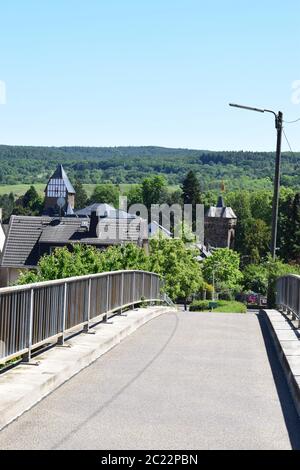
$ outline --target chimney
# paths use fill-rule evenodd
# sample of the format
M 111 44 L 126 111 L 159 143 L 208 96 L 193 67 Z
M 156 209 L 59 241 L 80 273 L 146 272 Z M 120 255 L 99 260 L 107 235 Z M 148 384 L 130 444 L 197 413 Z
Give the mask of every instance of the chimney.
M 91 212 L 90 223 L 90 227 L 89 231 L 91 239 L 92 238 L 97 238 L 97 228 L 99 221 L 98 210 L 97 212 L 96 210 Z

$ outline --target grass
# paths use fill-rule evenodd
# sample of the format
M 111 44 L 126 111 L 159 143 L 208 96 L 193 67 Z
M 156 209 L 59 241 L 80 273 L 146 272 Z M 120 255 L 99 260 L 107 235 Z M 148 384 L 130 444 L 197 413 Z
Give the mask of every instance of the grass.
M 6 194 L 8 194 L 12 192 L 14 195 L 18 197 L 24 195 L 29 188 L 30 188 L 31 184 L 18 184 L 14 185 L 0 185 L 0 196 Z M 45 188 L 45 184 L 38 183 L 34 185 L 39 194 L 42 194 Z
M 215 302 L 216 306 L 213 310 L 214 312 L 227 313 L 246 313 L 247 309 L 246 305 L 240 302 L 234 301 L 229 301 L 221 300 Z M 212 301 L 206 300 L 202 301 L 194 301 L 190 306 L 190 311 L 203 312 L 212 311 L 209 304 Z
M 6 194 L 13 193 L 15 197 L 23 196 L 32 184 L 16 184 L 12 185 L 0 185 L 0 196 Z M 33 185 L 41 196 L 44 194 L 45 186 L 46 188 L 46 183 L 34 183 Z M 128 192 L 131 187 L 136 186 L 136 184 L 119 184 L 120 190 L 122 195 Z M 94 189 L 97 184 L 83 184 L 84 188 L 89 198 L 92 194 Z M 168 186 L 169 190 L 174 191 L 180 188 L 177 184 L 173 186 Z M 101 185 L 101 183 L 98 184 Z

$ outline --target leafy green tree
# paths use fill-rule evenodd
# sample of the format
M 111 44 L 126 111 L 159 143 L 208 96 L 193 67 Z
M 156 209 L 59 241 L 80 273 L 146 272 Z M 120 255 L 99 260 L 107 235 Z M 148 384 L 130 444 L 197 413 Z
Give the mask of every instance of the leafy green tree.
M 248 264 L 243 271 L 243 284 L 244 290 L 253 292 L 264 295 L 267 295 L 268 287 L 269 273 L 266 264 Z
M 240 270 L 240 255 L 235 251 L 225 248 L 221 248 L 214 251 L 211 256 L 205 259 L 202 264 L 202 268 L 204 279 L 207 283 L 212 284 L 213 282 L 213 278 L 215 278 L 215 284 L 219 286 L 220 289 L 238 289 L 241 284 L 243 278 L 243 274 Z
M 43 205 L 43 199 L 39 195 L 34 186 L 32 185 L 26 193 L 20 198 L 16 201 L 15 206 L 13 213 L 17 215 L 40 215 L 42 211 Z
M 141 185 L 133 185 L 126 194 L 127 198 L 127 200 L 128 210 L 132 205 L 137 204 L 143 204 L 143 193 Z
M 277 244 L 279 248 L 279 252 L 278 254 L 283 260 L 287 262 L 291 260 L 293 256 L 292 253 L 293 241 L 292 243 L 293 225 L 293 204 L 295 195 L 293 191 L 285 191 L 282 187 L 281 191 L 279 205 L 278 230 Z
M 190 170 L 184 179 L 181 187 L 183 203 L 192 205 L 192 229 L 195 230 L 196 228 L 196 205 L 201 203 L 201 197 L 200 184 L 196 174 L 194 171 Z
M 25 284 L 36 282 L 104 272 L 132 269 L 153 271 L 164 276 L 165 282 L 165 290 L 175 301 L 177 297 L 186 299 L 192 294 L 198 292 L 202 284 L 202 277 L 200 267 L 195 257 L 196 253 L 186 248 L 182 240 L 152 240 L 150 255 L 146 254 L 144 250 L 133 244 L 111 247 L 104 251 L 100 251 L 92 247 L 75 244 L 69 251 L 67 247 L 57 249 L 51 254 L 41 258 L 36 271 L 28 271 L 20 275 L 18 284 Z
M 7 223 L 8 222 L 10 217 L 13 212 L 15 204 L 15 201 L 13 193 L 9 193 L 11 194 L 5 194 L 1 196 L 0 197 L 0 206 L 3 210 L 3 212 L 2 216 L 3 222 Z
M 78 180 L 77 179 L 74 185 L 74 188 L 76 192 L 75 201 L 75 209 L 77 209 L 77 210 L 85 208 L 88 204 L 88 197 L 86 192 L 84 188 L 82 183 Z
M 118 208 L 119 202 L 119 191 L 118 187 L 110 183 L 106 183 L 108 184 L 97 185 L 94 190 L 89 202 L 91 203 L 89 204 L 98 203 L 104 203 L 111 204 L 113 207 Z
M 252 218 L 257 219 L 264 221 L 266 225 L 271 226 L 272 214 L 272 206 L 273 192 L 266 190 L 260 191 L 255 191 L 250 194 L 250 206 L 251 210 Z
M 271 233 L 270 228 L 263 220 L 259 219 L 251 219 L 247 221 L 246 229 L 244 236 L 244 252 L 247 252 L 250 259 L 252 263 L 258 263 L 262 258 L 266 256 L 270 249 L 270 245 Z
M 263 295 L 268 295 L 268 301 L 269 307 L 274 307 L 276 302 L 276 280 L 281 276 L 288 274 L 300 274 L 300 266 L 287 264 L 278 258 L 275 260 L 269 255 L 266 260 L 259 264 L 251 264 L 246 267 L 243 272 L 244 277 L 243 284 L 245 291 L 250 290 Z
M 143 249 L 134 244 L 129 243 L 122 246 L 109 247 L 109 248 L 101 253 L 102 269 L 107 272 L 111 271 L 122 270 L 147 270 L 149 265 L 149 261 L 148 257 Z
M 235 239 L 235 249 L 243 255 L 249 255 L 248 249 L 245 245 L 245 239 L 246 235 L 249 230 L 248 228 L 251 223 L 252 215 L 251 210 L 249 193 L 244 191 L 236 191 L 238 192 L 231 193 L 226 196 L 226 203 L 232 207 L 237 217 L 237 223 Z
M 300 193 L 297 193 L 294 198 L 292 208 L 291 232 L 291 259 L 299 264 L 300 260 Z
M 182 240 L 175 239 L 169 240 L 161 238 L 159 239 L 150 239 L 150 248 L 149 269 L 159 274 L 163 277 L 165 284 L 165 290 L 173 301 L 180 298 L 186 302 L 190 295 L 198 293 L 203 284 L 203 280 L 199 263 L 196 259 L 197 253 L 195 250 L 186 247 Z
M 160 204 L 166 202 L 167 192 L 167 182 L 164 176 L 158 175 L 153 175 L 144 179 L 142 183 L 142 190 L 143 202 L 146 207 L 150 211 L 152 204 Z
M 21 274 L 18 280 L 18 284 L 25 284 L 33 282 L 45 281 L 97 273 L 105 271 L 101 256 L 101 252 L 90 246 L 85 246 L 78 244 L 74 244 L 71 251 L 66 247 L 58 248 L 50 255 L 43 256 L 39 261 L 38 266 L 36 271 L 28 271 Z
M 166 202 L 169 206 L 172 206 L 174 204 L 182 205 L 183 203 L 183 194 L 181 189 L 176 189 L 175 191 L 169 190 L 171 191 L 168 191 Z
M 193 205 L 200 204 L 201 198 L 200 184 L 195 172 L 191 170 L 187 173 L 187 174 L 182 184 L 182 188 L 183 200 L 184 204 L 191 204 Z

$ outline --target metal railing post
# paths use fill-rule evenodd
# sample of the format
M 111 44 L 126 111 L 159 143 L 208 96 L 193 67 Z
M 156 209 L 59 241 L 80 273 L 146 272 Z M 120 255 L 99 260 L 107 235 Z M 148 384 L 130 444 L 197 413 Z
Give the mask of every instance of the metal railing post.
M 103 318 L 104 321 L 106 322 L 108 318 L 109 305 L 110 287 L 110 275 L 107 275 L 106 292 L 106 313 Z
M 29 311 L 28 324 L 28 328 L 27 332 L 28 336 L 27 341 L 28 352 L 23 356 L 23 362 L 30 362 L 31 360 L 32 341 L 33 329 L 33 321 L 34 301 L 34 291 L 33 287 L 30 291 Z
M 121 309 L 121 313 L 123 312 L 124 298 L 124 274 L 122 271 L 121 278 Z
M 133 277 L 133 300 L 132 298 L 133 302 L 133 311 L 135 308 L 136 292 L 136 273 L 134 270 Z
M 152 303 L 153 297 L 153 277 L 151 272 L 150 277 L 150 299 L 151 301 L 150 305 L 153 305 L 153 301 Z
M 142 278 L 142 297 L 145 297 L 145 274 L 143 271 Z
M 67 298 L 67 288 L 68 284 L 66 283 L 64 283 L 64 287 L 63 304 L 63 309 L 61 323 L 61 334 L 59 338 L 58 339 L 58 345 L 63 346 L 65 341 L 64 339 L 64 335 L 66 323 L 66 316 Z
M 85 315 L 86 316 L 85 320 L 86 322 L 84 326 L 84 332 L 89 332 L 90 317 L 91 299 L 91 277 L 88 281 L 88 293 L 86 310 Z

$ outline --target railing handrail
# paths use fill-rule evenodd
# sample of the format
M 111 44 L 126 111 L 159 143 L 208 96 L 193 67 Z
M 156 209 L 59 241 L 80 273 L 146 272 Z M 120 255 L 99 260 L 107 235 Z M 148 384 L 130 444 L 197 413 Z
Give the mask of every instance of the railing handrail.
M 291 277 L 296 278 L 300 280 L 300 275 L 296 274 L 292 274 L 293 273 L 289 274 L 286 274 L 281 276 L 276 279 L 276 281 L 280 281 L 278 280 L 286 278 Z
M 123 309 L 145 302 L 162 302 L 162 284 L 160 275 L 149 271 L 137 270 L 119 270 L 40 282 L 0 289 L 0 363 L 21 356 L 30 361 L 32 351 L 44 344 L 56 340 L 62 344 L 69 333 L 78 328 L 88 331 L 91 324 L 103 320 L 107 320 L 110 316 Z
M 288 314 L 292 314 L 292 319 L 298 319 L 298 326 L 300 326 L 300 276 L 296 274 L 290 274 L 286 274 L 277 278 L 276 283 L 276 304 L 278 309 Z
M 81 276 L 76 276 L 58 279 L 46 281 L 41 281 L 34 283 L 19 285 L 12 286 L 0 288 L 0 294 L 6 293 L 10 292 L 11 293 L 19 291 L 28 290 L 35 288 L 57 285 L 74 282 L 84 280 L 92 279 L 102 277 L 109 275 L 119 274 L 126 273 L 132 273 L 136 272 L 139 273 L 150 274 L 161 278 L 160 274 L 148 271 L 140 270 L 120 270 L 118 271 L 111 271 L 85 275 Z

